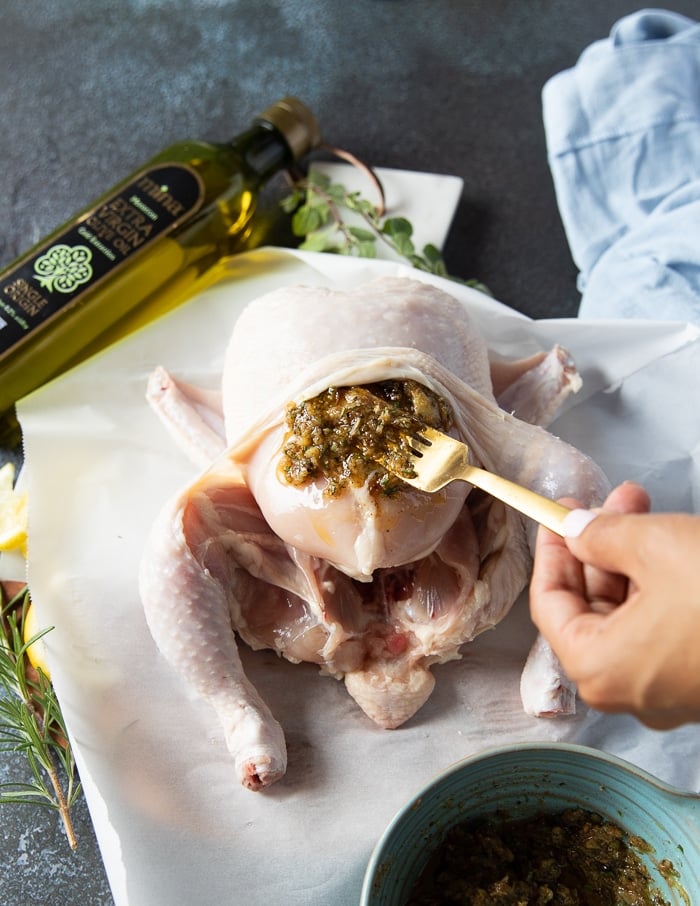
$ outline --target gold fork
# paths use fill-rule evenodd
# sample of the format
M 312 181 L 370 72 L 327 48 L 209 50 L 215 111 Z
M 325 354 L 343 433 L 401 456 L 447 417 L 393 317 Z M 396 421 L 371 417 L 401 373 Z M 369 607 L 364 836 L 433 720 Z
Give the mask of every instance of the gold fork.
M 567 507 L 516 483 L 490 472 L 472 465 L 469 461 L 469 450 L 467 445 L 433 428 L 421 426 L 420 430 L 411 435 L 411 446 L 413 474 L 397 469 L 388 458 L 381 457 L 381 464 L 390 472 L 416 488 L 431 493 L 439 490 L 454 480 L 463 480 L 484 491 L 558 534 L 562 534 L 561 522 L 570 511 Z

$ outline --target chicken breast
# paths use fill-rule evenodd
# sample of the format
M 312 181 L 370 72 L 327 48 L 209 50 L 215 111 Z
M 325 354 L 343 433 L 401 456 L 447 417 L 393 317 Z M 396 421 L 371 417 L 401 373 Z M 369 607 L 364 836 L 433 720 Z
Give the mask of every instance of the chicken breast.
M 368 481 L 329 495 L 327 476 L 321 474 L 300 485 L 287 482 L 281 469 L 289 404 L 312 399 L 329 388 L 413 381 L 448 403 L 453 415 L 453 433 L 469 444 L 475 463 L 554 498 L 571 494 L 586 504 L 601 502 L 608 489 L 606 478 L 591 459 L 529 420 L 548 421 L 580 380 L 566 352 L 559 348 L 518 363 L 490 362 L 488 348 L 463 304 L 433 285 L 403 278 L 382 278 L 348 292 L 298 286 L 278 290 L 253 301 L 237 320 L 225 359 L 220 403 L 158 369 L 149 383 L 148 398 L 173 434 L 204 471 L 167 503 L 152 529 L 139 574 L 147 623 L 160 650 L 185 681 L 216 709 L 243 785 L 258 790 L 284 774 L 286 759 L 283 731 L 243 674 L 236 646 L 237 635 L 254 649 L 269 648 L 293 662 L 309 661 L 343 682 L 361 709 L 380 727 L 395 728 L 411 718 L 428 698 L 435 683 L 430 666 L 460 657 L 461 646 L 503 619 L 527 582 L 531 569 L 530 528 L 519 514 L 460 481 L 431 496 L 405 486 L 399 493 L 377 494 Z M 534 713 L 551 714 L 572 709 L 571 685 L 557 675 L 558 665 L 540 641 L 523 679 L 524 707 Z

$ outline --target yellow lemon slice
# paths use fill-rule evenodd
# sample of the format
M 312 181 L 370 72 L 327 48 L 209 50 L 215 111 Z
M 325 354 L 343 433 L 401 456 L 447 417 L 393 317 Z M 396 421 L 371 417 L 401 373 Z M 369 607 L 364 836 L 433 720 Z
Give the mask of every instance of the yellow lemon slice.
M 41 670 L 48 679 L 50 679 L 50 673 L 46 659 L 46 650 L 42 638 L 38 639 L 34 642 L 25 650 L 30 663 L 36 668 Z M 25 609 L 22 627 L 22 636 L 25 644 L 35 635 L 42 630 L 38 624 L 35 607 L 30 601 Z
M 15 471 L 13 463 L 6 463 L 0 470 L 0 551 L 20 550 L 26 557 L 27 533 L 27 497 L 26 493 L 19 494 L 14 488 L 14 479 Z

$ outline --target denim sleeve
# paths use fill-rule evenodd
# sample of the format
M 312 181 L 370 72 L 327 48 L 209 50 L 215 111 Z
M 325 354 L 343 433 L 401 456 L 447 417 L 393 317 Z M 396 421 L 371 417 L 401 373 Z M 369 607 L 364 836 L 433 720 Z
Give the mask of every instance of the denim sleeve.
M 579 274 L 580 318 L 632 317 L 700 322 L 700 24 L 684 16 L 662 10 L 643 10 L 619 20 L 608 38 L 587 47 L 574 67 L 549 79 L 543 90 L 543 112 L 549 162 L 562 221 Z

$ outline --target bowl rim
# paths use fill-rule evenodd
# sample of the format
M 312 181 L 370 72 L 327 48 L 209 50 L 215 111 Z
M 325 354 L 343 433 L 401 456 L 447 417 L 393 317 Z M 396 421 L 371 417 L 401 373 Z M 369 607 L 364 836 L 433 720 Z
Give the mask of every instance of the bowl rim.
M 397 827 L 422 799 L 448 778 L 474 764 L 497 757 L 530 751 L 567 753 L 616 768 L 658 789 L 661 793 L 700 804 L 700 794 L 681 789 L 663 781 L 644 769 L 639 767 L 619 756 L 580 743 L 558 742 L 534 742 L 530 741 L 488 747 L 458 760 L 447 766 L 418 788 L 392 817 L 374 846 L 363 877 L 360 904 L 366 903 L 378 869 L 385 856 L 384 849 Z

